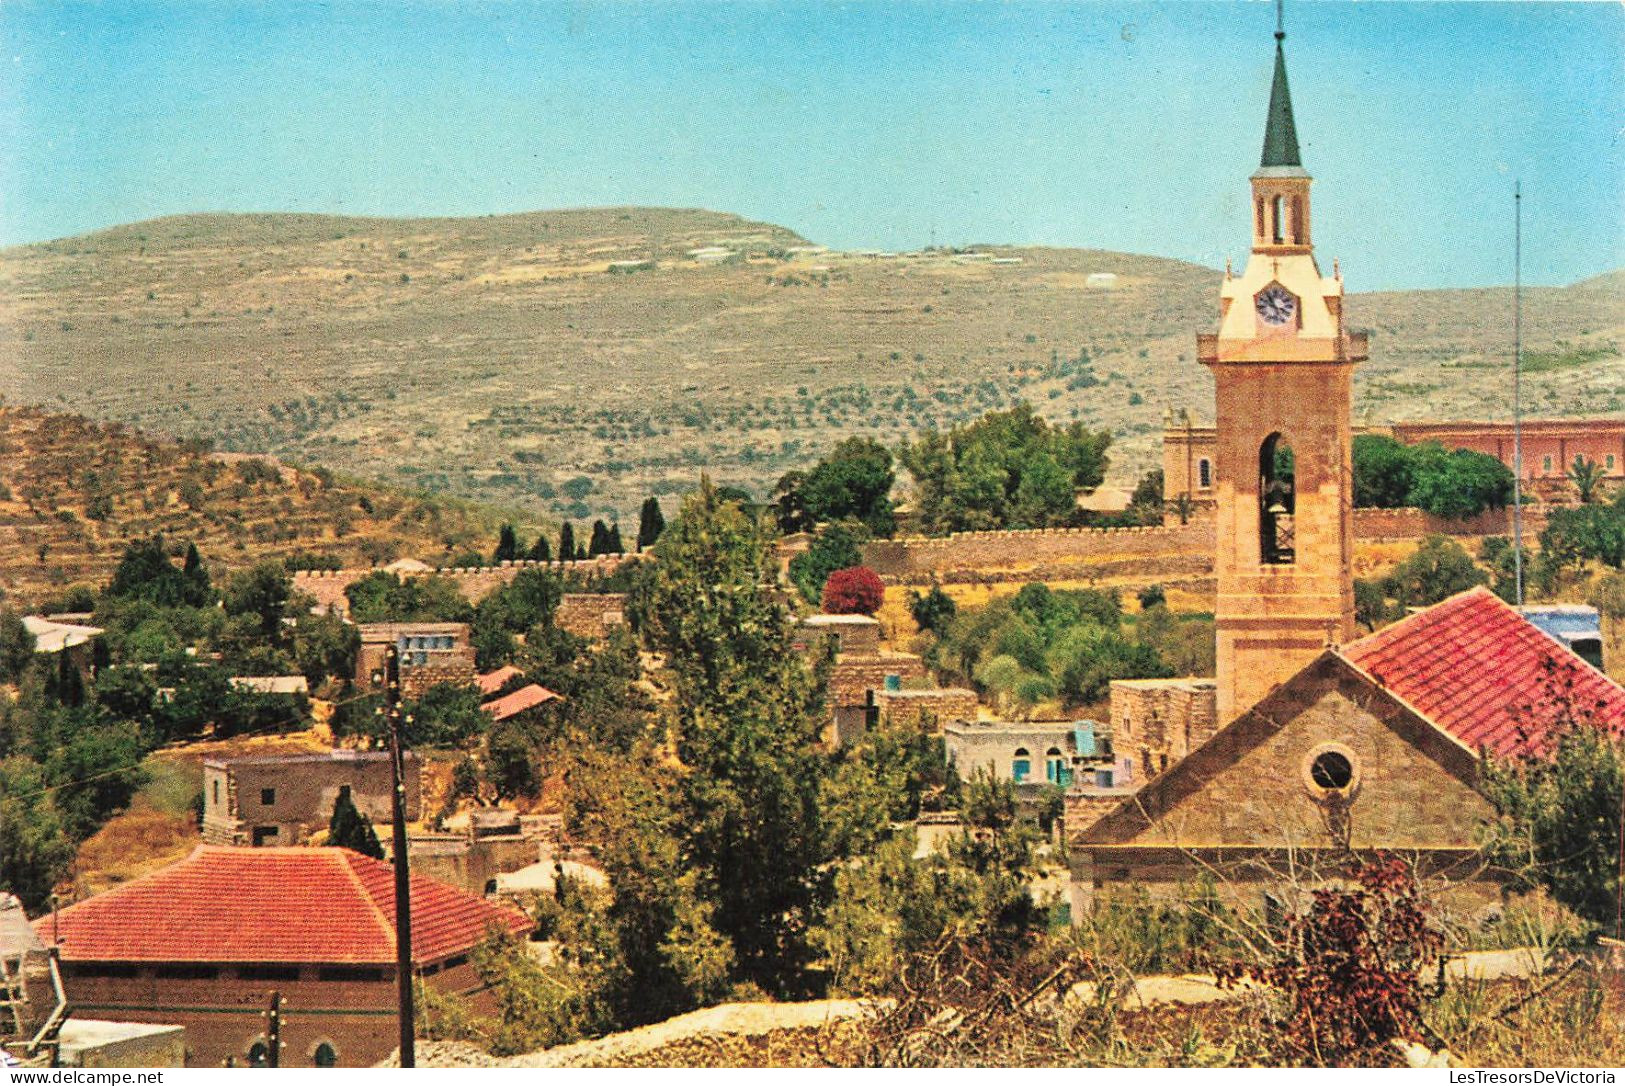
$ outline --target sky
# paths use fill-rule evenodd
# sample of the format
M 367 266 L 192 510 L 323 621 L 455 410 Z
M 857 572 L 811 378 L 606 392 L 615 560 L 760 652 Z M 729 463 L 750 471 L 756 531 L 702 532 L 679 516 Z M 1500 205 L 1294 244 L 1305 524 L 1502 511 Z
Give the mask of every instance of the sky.
M 845 3 L 579 2 L 83 3 L 0 0 L 0 245 L 42 240 L 168 214 L 201 211 L 294 211 L 373 215 L 471 215 L 624 203 L 709 208 L 781 224 L 816 242 L 842 248 L 915 249 L 931 244 L 1006 243 L 1117 249 L 1221 265 L 1246 256 L 1248 176 L 1259 160 L 1273 55 L 1274 5 L 1260 2 L 911 2 Z M 1625 265 L 1625 13 L 1620 3 L 1415 3 L 1324 0 L 1286 5 L 1287 59 L 1304 163 L 1314 176 L 1317 253 L 1339 258 L 1351 291 L 1501 285 L 1512 281 L 1513 180 L 1523 185 L 1525 283 L 1561 285 Z

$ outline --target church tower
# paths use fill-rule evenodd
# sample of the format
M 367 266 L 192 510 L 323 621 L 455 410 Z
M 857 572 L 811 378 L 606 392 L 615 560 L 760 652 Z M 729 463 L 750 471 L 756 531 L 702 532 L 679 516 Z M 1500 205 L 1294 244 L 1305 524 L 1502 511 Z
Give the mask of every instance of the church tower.
M 1353 366 L 1366 358 L 1366 336 L 1344 332 L 1341 275 L 1323 278 L 1313 255 L 1309 175 L 1302 166 L 1287 80 L 1281 31 L 1277 31 L 1273 82 L 1261 164 L 1251 179 L 1252 252 L 1240 276 L 1227 272 L 1221 291 L 1219 331 L 1198 336 L 1198 360 L 1212 371 L 1216 387 L 1216 446 L 1215 453 L 1218 724 L 1226 724 L 1314 658 L 1325 646 L 1353 636 L 1351 492 L 1351 389 Z

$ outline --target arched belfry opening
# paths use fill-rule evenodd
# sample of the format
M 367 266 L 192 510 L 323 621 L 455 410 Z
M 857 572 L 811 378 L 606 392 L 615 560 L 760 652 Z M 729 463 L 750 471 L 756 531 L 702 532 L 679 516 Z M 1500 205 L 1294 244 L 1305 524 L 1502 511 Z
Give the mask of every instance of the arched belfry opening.
M 1295 462 L 1291 447 L 1278 432 L 1268 435 L 1259 448 L 1259 471 L 1260 563 L 1266 565 L 1285 565 L 1294 563 Z

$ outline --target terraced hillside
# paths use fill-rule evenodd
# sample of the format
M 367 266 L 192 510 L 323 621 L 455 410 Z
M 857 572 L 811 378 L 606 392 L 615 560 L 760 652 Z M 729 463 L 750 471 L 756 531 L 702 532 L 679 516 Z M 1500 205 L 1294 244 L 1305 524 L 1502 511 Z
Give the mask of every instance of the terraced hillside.
M 382 220 L 296 215 L 184 216 L 0 252 L 0 389 L 13 401 L 44 403 L 252 452 L 269 452 L 371 478 L 521 505 L 539 516 L 629 515 L 643 495 L 684 491 L 702 470 L 761 494 L 787 469 L 807 464 L 841 437 L 859 432 L 890 442 L 1027 398 L 1053 418 L 1086 420 L 1119 433 L 1112 478 L 1127 481 L 1154 463 L 1164 409 L 1208 413 L 1212 387 L 1193 359 L 1193 334 L 1212 323 L 1219 272 L 1182 262 L 1108 252 L 1000 247 L 894 254 L 828 253 L 781 228 L 705 211 L 615 208 L 470 219 Z M 1352 321 L 1373 331 L 1373 360 L 1359 372 L 1358 409 L 1368 420 L 1506 415 L 1510 290 L 1352 295 Z M 1526 399 L 1537 414 L 1584 414 L 1623 410 L 1618 343 L 1625 320 L 1625 285 L 1617 274 L 1568 288 L 1527 290 L 1525 336 L 1534 360 Z
M 32 604 L 70 584 L 105 582 L 121 556 L 126 542 L 160 533 L 178 545 L 193 540 L 212 566 L 240 567 L 263 557 L 286 557 L 300 551 L 330 556 L 348 565 L 408 556 L 432 562 L 472 548 L 488 554 L 495 539 L 494 514 L 454 500 L 414 497 L 390 488 L 342 481 L 325 469 L 303 470 L 255 458 L 214 456 L 193 445 L 148 437 L 124 425 L 0 405 L 0 591 Z

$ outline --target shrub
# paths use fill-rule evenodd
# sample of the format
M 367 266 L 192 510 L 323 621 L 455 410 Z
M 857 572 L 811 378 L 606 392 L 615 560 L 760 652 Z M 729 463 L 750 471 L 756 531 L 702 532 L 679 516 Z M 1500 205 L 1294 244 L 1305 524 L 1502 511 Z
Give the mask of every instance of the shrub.
M 856 566 L 835 571 L 827 579 L 822 589 L 821 604 L 824 611 L 831 614 L 855 614 L 874 615 L 884 600 L 884 585 L 878 575 L 866 567 Z

